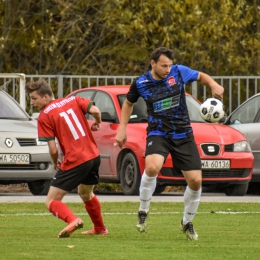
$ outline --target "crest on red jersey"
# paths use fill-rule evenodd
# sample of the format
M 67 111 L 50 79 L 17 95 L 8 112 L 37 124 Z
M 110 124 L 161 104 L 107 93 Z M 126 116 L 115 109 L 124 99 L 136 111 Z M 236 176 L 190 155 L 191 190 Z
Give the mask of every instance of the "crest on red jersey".
M 172 76 L 168 78 L 167 81 L 170 87 L 171 86 L 172 86 L 176 84 L 176 82 L 174 76 Z

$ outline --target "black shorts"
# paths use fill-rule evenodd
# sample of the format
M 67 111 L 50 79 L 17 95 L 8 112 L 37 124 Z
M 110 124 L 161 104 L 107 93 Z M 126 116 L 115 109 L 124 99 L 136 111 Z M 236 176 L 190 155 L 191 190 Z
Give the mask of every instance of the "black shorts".
M 95 185 L 99 183 L 99 176 L 100 156 L 97 157 L 67 171 L 62 171 L 60 168 L 57 172 L 50 185 L 69 192 L 70 191 L 74 189 L 80 184 L 91 185 Z
M 153 154 L 160 154 L 166 159 L 169 153 L 171 154 L 173 162 L 174 168 L 185 171 L 197 170 L 201 170 L 201 162 L 197 147 L 194 138 L 193 134 L 190 134 L 185 138 L 177 140 L 176 139 L 166 138 L 162 136 L 151 136 L 147 137 L 146 142 L 146 151 L 145 156 Z

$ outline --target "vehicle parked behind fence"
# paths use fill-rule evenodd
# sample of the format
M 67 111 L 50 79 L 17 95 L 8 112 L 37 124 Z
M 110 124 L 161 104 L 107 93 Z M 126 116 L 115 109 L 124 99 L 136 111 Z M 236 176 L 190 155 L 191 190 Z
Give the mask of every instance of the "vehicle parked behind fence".
M 55 175 L 47 143 L 38 141 L 37 126 L 37 121 L 29 116 L 11 96 L 4 91 L 0 89 L 0 184 L 10 184 L 27 183 L 32 194 L 37 195 L 46 195 L 49 189 L 50 181 Z
M 96 141 L 101 154 L 100 181 L 108 183 L 120 183 L 123 192 L 127 195 L 137 195 L 139 192 L 140 179 L 144 169 L 144 162 L 146 135 L 147 119 L 146 105 L 143 99 L 139 98 L 133 109 L 127 128 L 127 141 L 122 151 L 116 144 L 115 136 L 118 130 L 122 105 L 129 89 L 129 85 L 121 85 L 117 86 L 106 86 L 83 88 L 70 93 L 67 97 L 72 96 L 79 96 L 93 100 L 96 106 L 100 109 L 102 116 L 102 131 L 92 132 Z M 238 131 L 228 126 L 217 123 L 208 123 L 203 120 L 199 113 L 200 103 L 192 96 L 186 93 L 187 101 L 191 123 L 194 133 L 195 139 L 201 159 L 203 179 L 203 186 L 217 186 L 223 190 L 227 196 L 242 196 L 246 194 L 249 182 L 252 176 L 254 158 L 249 145 L 245 137 Z M 163 191 L 166 186 L 186 186 L 186 182 L 182 173 L 174 168 L 169 155 L 157 178 L 157 185 L 155 193 L 159 193 Z M 88 114 L 87 118 L 92 125 L 93 121 L 92 116 Z

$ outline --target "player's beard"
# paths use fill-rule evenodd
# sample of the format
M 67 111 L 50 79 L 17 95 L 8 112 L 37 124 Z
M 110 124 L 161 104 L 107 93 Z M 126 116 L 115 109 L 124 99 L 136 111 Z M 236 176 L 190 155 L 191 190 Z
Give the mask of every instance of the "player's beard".
M 157 81 L 158 79 L 161 80 L 167 77 L 168 73 L 164 75 L 162 75 L 162 74 L 157 72 L 155 68 L 153 71 L 153 73 L 155 77 L 154 77 Z

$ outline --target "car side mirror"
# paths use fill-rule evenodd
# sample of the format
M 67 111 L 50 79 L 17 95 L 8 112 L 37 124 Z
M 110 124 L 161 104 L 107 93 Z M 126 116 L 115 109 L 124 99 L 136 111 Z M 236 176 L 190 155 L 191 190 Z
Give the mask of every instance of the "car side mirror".
M 227 117 L 226 116 L 222 117 L 219 121 L 219 123 L 224 124 L 226 121 Z

